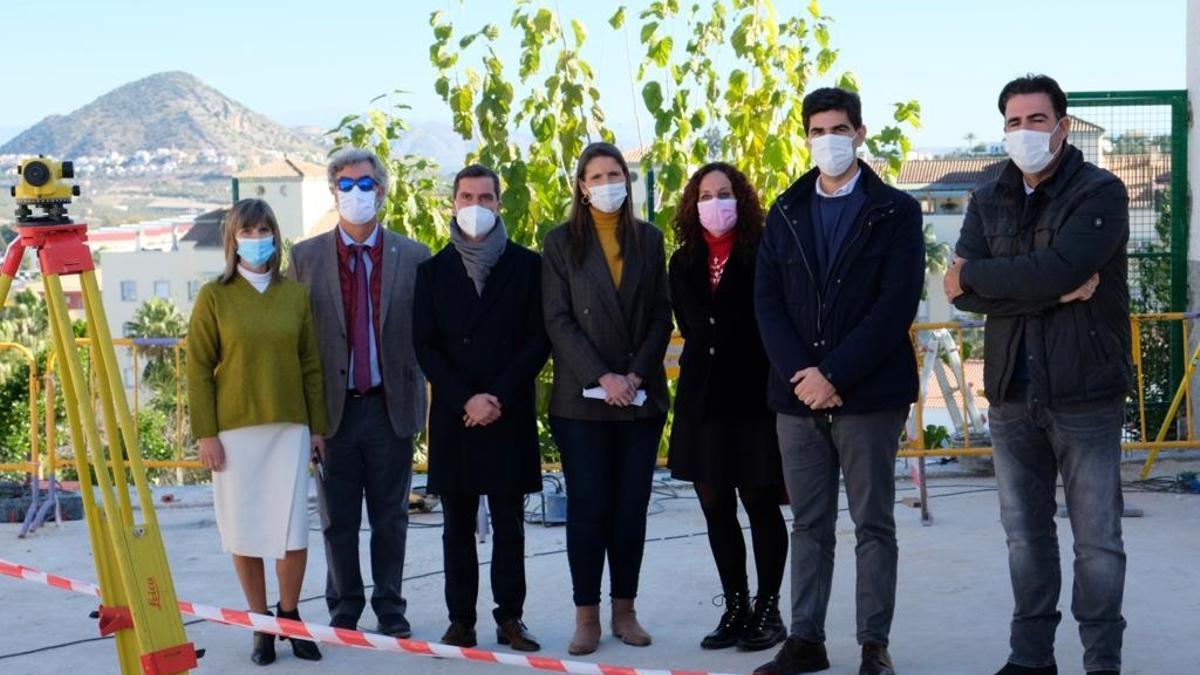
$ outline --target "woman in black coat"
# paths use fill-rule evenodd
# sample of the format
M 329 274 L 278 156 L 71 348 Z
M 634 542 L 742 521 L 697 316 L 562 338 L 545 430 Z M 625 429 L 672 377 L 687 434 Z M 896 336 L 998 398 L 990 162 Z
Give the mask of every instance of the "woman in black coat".
M 540 256 L 509 240 L 495 213 L 499 199 L 499 180 L 490 169 L 474 164 L 461 171 L 454 181 L 456 215 L 450 224 L 452 243 L 418 267 L 414 303 L 414 344 L 419 364 L 433 387 L 429 424 L 429 492 L 440 496 L 444 514 L 443 542 L 446 570 L 446 597 L 451 624 L 441 642 L 462 647 L 474 647 L 478 572 L 474 535 L 480 495 L 487 495 L 495 535 L 491 569 L 498 642 L 526 652 L 540 647 L 521 621 L 526 592 L 524 570 L 524 495 L 541 490 L 541 468 L 536 416 L 535 381 L 550 352 L 542 316 Z
M 753 295 L 755 258 L 765 219 L 756 193 L 743 174 L 731 165 L 713 162 L 699 169 L 687 183 L 673 224 L 679 247 L 670 260 L 669 273 L 672 304 L 684 342 L 670 443 L 669 465 L 675 478 L 694 482 L 707 523 L 709 539 L 723 588 L 726 609 L 717 628 L 703 639 L 701 647 L 715 649 L 733 646 L 748 650 L 766 649 L 786 639 L 787 632 L 777 607 L 787 551 L 787 534 L 779 503 L 785 492 L 773 413 L 766 404 L 768 364 L 755 321 Z M 746 567 L 746 550 L 737 513 L 737 493 L 750 519 L 759 590 L 751 612 Z

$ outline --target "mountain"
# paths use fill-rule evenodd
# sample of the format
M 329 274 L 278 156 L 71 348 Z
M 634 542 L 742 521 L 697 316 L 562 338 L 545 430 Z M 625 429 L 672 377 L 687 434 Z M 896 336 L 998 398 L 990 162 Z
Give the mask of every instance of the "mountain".
M 288 156 L 320 158 L 325 154 L 312 139 L 287 128 L 229 98 L 192 75 L 184 72 L 163 72 L 121 86 L 67 115 L 51 115 L 0 146 L 0 154 L 44 154 L 63 158 L 104 155 L 114 152 L 129 155 L 139 151 L 166 148 L 189 151 L 210 150 L 244 159 Z

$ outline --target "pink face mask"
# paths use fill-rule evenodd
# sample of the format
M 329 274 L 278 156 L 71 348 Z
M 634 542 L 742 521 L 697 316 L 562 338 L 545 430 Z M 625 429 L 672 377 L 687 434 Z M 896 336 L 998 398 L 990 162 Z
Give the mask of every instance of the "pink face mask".
M 712 199 L 701 201 L 697 205 L 700 223 L 703 228 L 715 236 L 724 235 L 735 227 L 737 219 L 737 199 L 730 198 L 728 199 Z

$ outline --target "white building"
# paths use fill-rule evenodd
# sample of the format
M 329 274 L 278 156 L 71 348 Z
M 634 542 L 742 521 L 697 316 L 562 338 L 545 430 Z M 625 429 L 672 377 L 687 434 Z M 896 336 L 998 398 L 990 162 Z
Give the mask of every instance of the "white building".
M 284 239 L 295 242 L 316 228 L 319 221 L 336 205 L 327 180 L 326 167 L 309 162 L 284 158 L 243 172 L 234 177 L 233 199 L 258 198 L 267 202 L 275 213 Z
M 220 209 L 196 217 L 186 236 L 174 238 L 174 246 L 161 249 L 138 248 L 133 250 L 101 250 L 99 264 L 104 273 L 105 282 L 102 287 L 102 298 L 110 328 L 114 337 L 125 337 L 124 325 L 133 319 L 138 308 L 147 300 L 157 297 L 171 300 L 185 317 L 189 316 L 197 293 L 205 282 L 218 276 L 225 266 L 220 236 L 222 221 L 228 210 Z M 118 349 L 118 357 L 126 387 L 133 388 L 134 376 L 129 349 Z

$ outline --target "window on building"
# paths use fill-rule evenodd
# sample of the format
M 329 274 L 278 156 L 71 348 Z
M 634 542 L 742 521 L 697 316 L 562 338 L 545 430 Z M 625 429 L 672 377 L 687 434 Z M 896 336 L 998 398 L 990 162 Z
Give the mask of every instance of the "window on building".
M 123 280 L 120 284 L 122 302 L 137 302 L 137 288 L 136 281 L 130 280 Z
M 170 299 L 171 295 L 170 288 L 170 282 L 163 280 L 154 281 L 154 295 L 159 298 Z
M 199 280 L 193 280 L 188 282 L 188 300 L 194 300 L 198 294 L 204 282 Z

